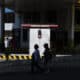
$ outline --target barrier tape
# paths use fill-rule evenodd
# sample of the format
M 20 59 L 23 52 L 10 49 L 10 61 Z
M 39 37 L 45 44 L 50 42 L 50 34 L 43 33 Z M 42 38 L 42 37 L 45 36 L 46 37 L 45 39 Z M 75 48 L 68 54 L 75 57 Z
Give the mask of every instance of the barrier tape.
M 32 56 L 28 55 L 23 54 L 25 55 L 19 54 L 20 55 L 13 54 L 15 55 L 10 55 L 8 56 L 8 60 L 31 60 L 32 58 Z M 6 60 L 7 58 L 5 54 L 1 54 L 0 56 L 0 60 Z M 42 56 L 41 57 L 42 59 Z
M 1 55 L 0 56 L 0 60 L 6 60 L 6 56 L 3 54 Z

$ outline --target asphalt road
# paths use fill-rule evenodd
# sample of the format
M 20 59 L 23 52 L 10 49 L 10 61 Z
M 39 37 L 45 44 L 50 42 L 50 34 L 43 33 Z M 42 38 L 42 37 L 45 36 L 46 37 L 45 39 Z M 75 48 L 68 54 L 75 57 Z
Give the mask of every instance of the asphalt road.
M 80 56 L 78 55 L 74 56 L 60 57 L 55 57 L 52 61 L 52 63 L 50 67 L 50 72 L 48 73 L 43 72 L 39 72 L 31 73 L 30 68 L 30 61 L 8 61 L 0 62 L 0 80 L 53 80 L 58 79 L 63 80 L 61 79 L 65 80 L 66 78 L 66 80 L 70 79 L 72 80 L 73 78 L 77 80 L 78 79 L 80 78 Z
M 0 74 L 0 80 L 54 80 L 56 79 L 63 80 L 61 79 L 66 80 L 70 79 L 69 80 L 71 79 L 72 80 L 73 78 L 77 80 L 78 79 L 80 79 L 80 69 L 79 68 L 75 68 L 71 70 L 65 69 L 66 70 L 62 69 L 55 69 L 51 72 L 47 73 L 41 73 L 37 72 L 33 73 L 27 72 L 13 72 Z

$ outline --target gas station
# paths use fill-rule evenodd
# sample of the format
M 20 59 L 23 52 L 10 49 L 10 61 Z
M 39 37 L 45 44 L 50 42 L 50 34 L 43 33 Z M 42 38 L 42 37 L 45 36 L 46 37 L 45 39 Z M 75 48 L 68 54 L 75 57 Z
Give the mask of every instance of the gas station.
M 34 79 L 35 80 L 51 80 L 55 78 L 64 78 L 64 79 L 69 77 L 69 80 L 71 76 L 73 79 L 73 75 L 78 78 L 78 75 L 80 75 L 75 73 L 80 72 L 80 0 L 0 0 L 0 72 L 1 76 L 0 78 L 1 80 L 10 79 L 20 80 L 22 79 L 24 80 L 25 78 L 30 80 Z M 37 44 L 39 45 L 40 55 L 40 61 L 38 62 L 41 67 L 45 69 L 43 70 L 37 70 L 36 65 L 34 72 L 31 72 L 32 61 L 33 59 L 32 54 L 34 50 L 34 45 Z M 50 49 L 52 54 L 50 58 L 48 59 L 49 61 L 47 65 L 44 64 L 44 57 L 43 53 L 44 49 L 43 45 L 46 43 L 48 43 Z M 49 69 L 49 71 L 46 70 Z M 72 77 L 71 75 L 72 73 Z
M 3 20 L 1 28 L 3 31 L 1 36 L 4 37 L 5 37 L 4 31 L 3 29 L 5 28 L 5 24 L 9 24 L 8 25 L 12 24 L 12 32 L 9 31 L 9 29 L 7 33 L 6 31 L 6 36 L 9 36 L 11 34 L 15 41 L 14 42 L 16 48 L 26 48 L 31 55 L 33 51 L 33 47 L 36 43 L 40 46 L 40 50 L 42 54 L 43 52 L 43 45 L 44 43 L 48 43 L 50 48 L 63 49 L 64 47 L 71 46 L 71 47 L 74 46 L 74 42 L 75 22 L 75 14 L 76 4 L 78 4 L 76 0 L 44 0 L 20 0 L 0 0 L 2 2 L 1 5 L 3 16 L 2 20 Z M 13 10 L 13 12 L 9 14 L 4 12 L 4 8 L 7 8 Z M 4 16 L 5 13 L 5 18 Z

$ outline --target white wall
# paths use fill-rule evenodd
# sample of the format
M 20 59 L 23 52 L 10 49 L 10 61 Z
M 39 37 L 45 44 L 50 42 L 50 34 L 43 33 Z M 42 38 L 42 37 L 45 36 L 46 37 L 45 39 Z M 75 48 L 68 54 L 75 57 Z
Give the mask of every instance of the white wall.
M 31 55 L 33 53 L 34 49 L 34 45 L 37 44 L 39 45 L 40 55 L 42 55 L 44 50 L 43 44 L 44 45 L 46 43 L 48 43 L 50 47 L 50 29 L 41 29 L 42 34 L 42 38 L 40 40 L 38 37 L 38 30 L 40 29 L 30 29 L 30 37 L 29 41 L 30 39 L 29 46 L 29 54 Z

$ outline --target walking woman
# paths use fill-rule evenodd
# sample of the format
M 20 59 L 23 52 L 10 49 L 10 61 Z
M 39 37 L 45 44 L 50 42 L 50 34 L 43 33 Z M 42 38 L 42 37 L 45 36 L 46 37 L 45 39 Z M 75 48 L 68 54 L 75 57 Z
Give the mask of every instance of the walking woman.
M 43 71 L 43 70 L 40 65 L 39 62 L 40 64 L 40 53 L 38 49 L 40 47 L 36 44 L 35 43 L 34 48 L 35 49 L 32 55 L 32 60 L 31 67 L 31 71 L 34 72 L 35 66 L 38 70 L 42 71 Z

